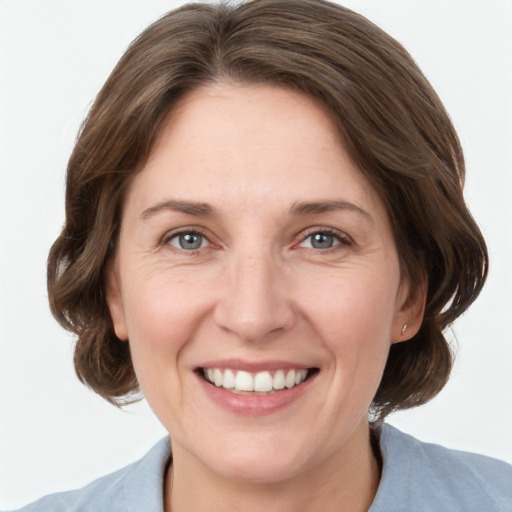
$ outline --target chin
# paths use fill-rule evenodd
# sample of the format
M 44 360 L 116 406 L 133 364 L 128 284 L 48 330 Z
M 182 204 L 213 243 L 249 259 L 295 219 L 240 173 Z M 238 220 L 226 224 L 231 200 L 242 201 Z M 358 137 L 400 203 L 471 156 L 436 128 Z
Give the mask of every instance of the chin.
M 203 462 L 216 474 L 222 478 L 241 483 L 266 484 L 279 483 L 290 479 L 305 471 L 308 464 L 307 455 L 304 451 L 304 443 L 291 444 L 284 439 L 272 441 L 258 440 L 257 442 L 231 443 L 223 449 L 219 444 L 215 453 L 211 454 L 210 460 L 206 460 L 203 453 Z
M 223 464 L 217 464 L 215 468 L 211 468 L 214 472 L 223 478 L 240 483 L 255 484 L 277 484 L 291 479 L 301 472 L 302 468 L 291 462 L 281 461 L 276 461 L 276 457 L 262 459 L 261 457 L 253 459 L 244 459 L 230 460 Z

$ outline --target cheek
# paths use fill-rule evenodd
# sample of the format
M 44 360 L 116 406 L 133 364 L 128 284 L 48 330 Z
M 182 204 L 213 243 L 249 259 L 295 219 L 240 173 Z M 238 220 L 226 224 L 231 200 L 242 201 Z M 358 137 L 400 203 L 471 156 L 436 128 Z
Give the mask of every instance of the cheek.
M 333 416 L 348 421 L 347 417 L 357 417 L 364 415 L 379 385 L 388 355 L 391 341 L 391 332 L 394 315 L 396 294 L 398 283 L 398 273 L 392 278 L 376 273 L 364 272 L 350 273 L 336 272 L 329 281 L 316 280 L 315 293 L 310 293 L 308 299 L 304 304 L 304 310 L 309 315 L 308 320 L 318 335 L 324 348 L 330 355 L 327 361 L 327 375 L 330 381 L 329 392 L 325 399 Z
M 193 336 L 204 308 L 199 299 L 198 289 L 183 279 L 159 273 L 145 274 L 138 276 L 132 275 L 132 279 L 127 284 L 125 306 L 128 336 L 134 367 L 142 386 L 144 380 L 158 377 L 163 372 L 170 375 L 177 374 L 168 370 L 176 368 L 180 351 Z
M 323 375 L 325 387 L 317 399 L 324 404 L 319 420 L 326 425 L 336 424 L 336 429 L 331 426 L 333 443 L 340 443 L 345 432 L 367 416 L 369 407 L 381 380 L 388 354 L 391 341 L 391 329 L 394 312 L 398 273 L 392 278 L 380 277 L 378 272 L 348 272 L 348 269 L 336 269 L 329 278 L 317 274 L 315 279 L 303 280 L 301 284 L 302 310 L 311 328 L 312 339 L 317 340 L 319 350 L 323 350 L 326 355 Z
M 358 345 L 362 348 L 366 346 L 374 346 L 379 343 L 389 343 L 391 338 L 391 328 L 395 313 L 398 282 L 398 273 L 388 269 L 388 273 L 363 272 L 346 272 L 342 269 L 329 276 L 319 276 L 309 281 L 302 280 L 302 309 L 304 313 L 319 332 L 323 333 L 323 338 L 336 346 L 340 344 Z

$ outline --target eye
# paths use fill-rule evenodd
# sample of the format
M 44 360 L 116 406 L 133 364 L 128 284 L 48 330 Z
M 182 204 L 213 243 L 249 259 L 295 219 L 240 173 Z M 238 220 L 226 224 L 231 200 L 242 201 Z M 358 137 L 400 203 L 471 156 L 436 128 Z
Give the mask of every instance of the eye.
M 340 233 L 334 232 L 327 230 L 320 230 L 308 234 L 299 245 L 303 247 L 321 250 L 325 250 L 333 248 L 340 245 L 350 245 L 350 242 L 347 236 Z
M 189 251 L 197 250 L 205 247 L 208 245 L 208 241 L 205 236 L 197 232 L 192 231 L 188 232 L 183 232 L 175 234 L 170 237 L 167 242 L 172 246 L 177 248 Z

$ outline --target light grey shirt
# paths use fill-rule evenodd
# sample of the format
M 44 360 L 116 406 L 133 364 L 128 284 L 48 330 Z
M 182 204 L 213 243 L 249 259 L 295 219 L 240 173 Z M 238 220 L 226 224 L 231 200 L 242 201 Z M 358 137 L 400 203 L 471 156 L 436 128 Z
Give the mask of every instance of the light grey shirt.
M 504 462 L 480 455 L 450 450 L 437 445 L 423 443 L 388 425 L 380 425 L 378 429 L 383 465 L 383 473 L 377 494 L 369 512 L 463 512 L 512 512 L 512 466 Z M 163 494 L 165 471 L 171 456 L 170 443 L 167 437 L 159 442 L 140 460 L 116 472 L 98 479 L 82 489 L 49 495 L 23 508 L 18 512 L 163 512 Z

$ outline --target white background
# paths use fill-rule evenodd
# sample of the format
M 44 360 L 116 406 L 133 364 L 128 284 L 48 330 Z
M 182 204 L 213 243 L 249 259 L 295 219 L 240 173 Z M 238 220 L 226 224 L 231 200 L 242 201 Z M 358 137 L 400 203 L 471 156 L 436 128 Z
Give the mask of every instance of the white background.
M 0 401 L 0 508 L 18 507 L 46 493 L 78 487 L 141 456 L 165 432 L 144 403 L 120 412 L 77 383 L 72 366 L 72 339 L 53 321 L 47 306 L 45 282 L 45 257 L 63 221 L 64 170 L 78 127 L 99 88 L 130 41 L 150 22 L 183 2 L 167 0 L 0 0 Z M 466 194 L 470 206 L 487 239 L 492 260 L 489 282 L 478 301 L 452 329 L 458 341 L 458 359 L 450 383 L 437 399 L 418 410 L 392 415 L 389 422 L 423 439 L 512 461 L 512 371 L 512 339 L 509 322 L 512 315 L 512 208 L 511 204 L 512 88 L 512 2 L 508 0 L 431 0 L 427 2 L 406 0 L 350 0 L 343 3 L 369 17 L 406 46 L 439 93 L 459 130 L 468 163 Z

